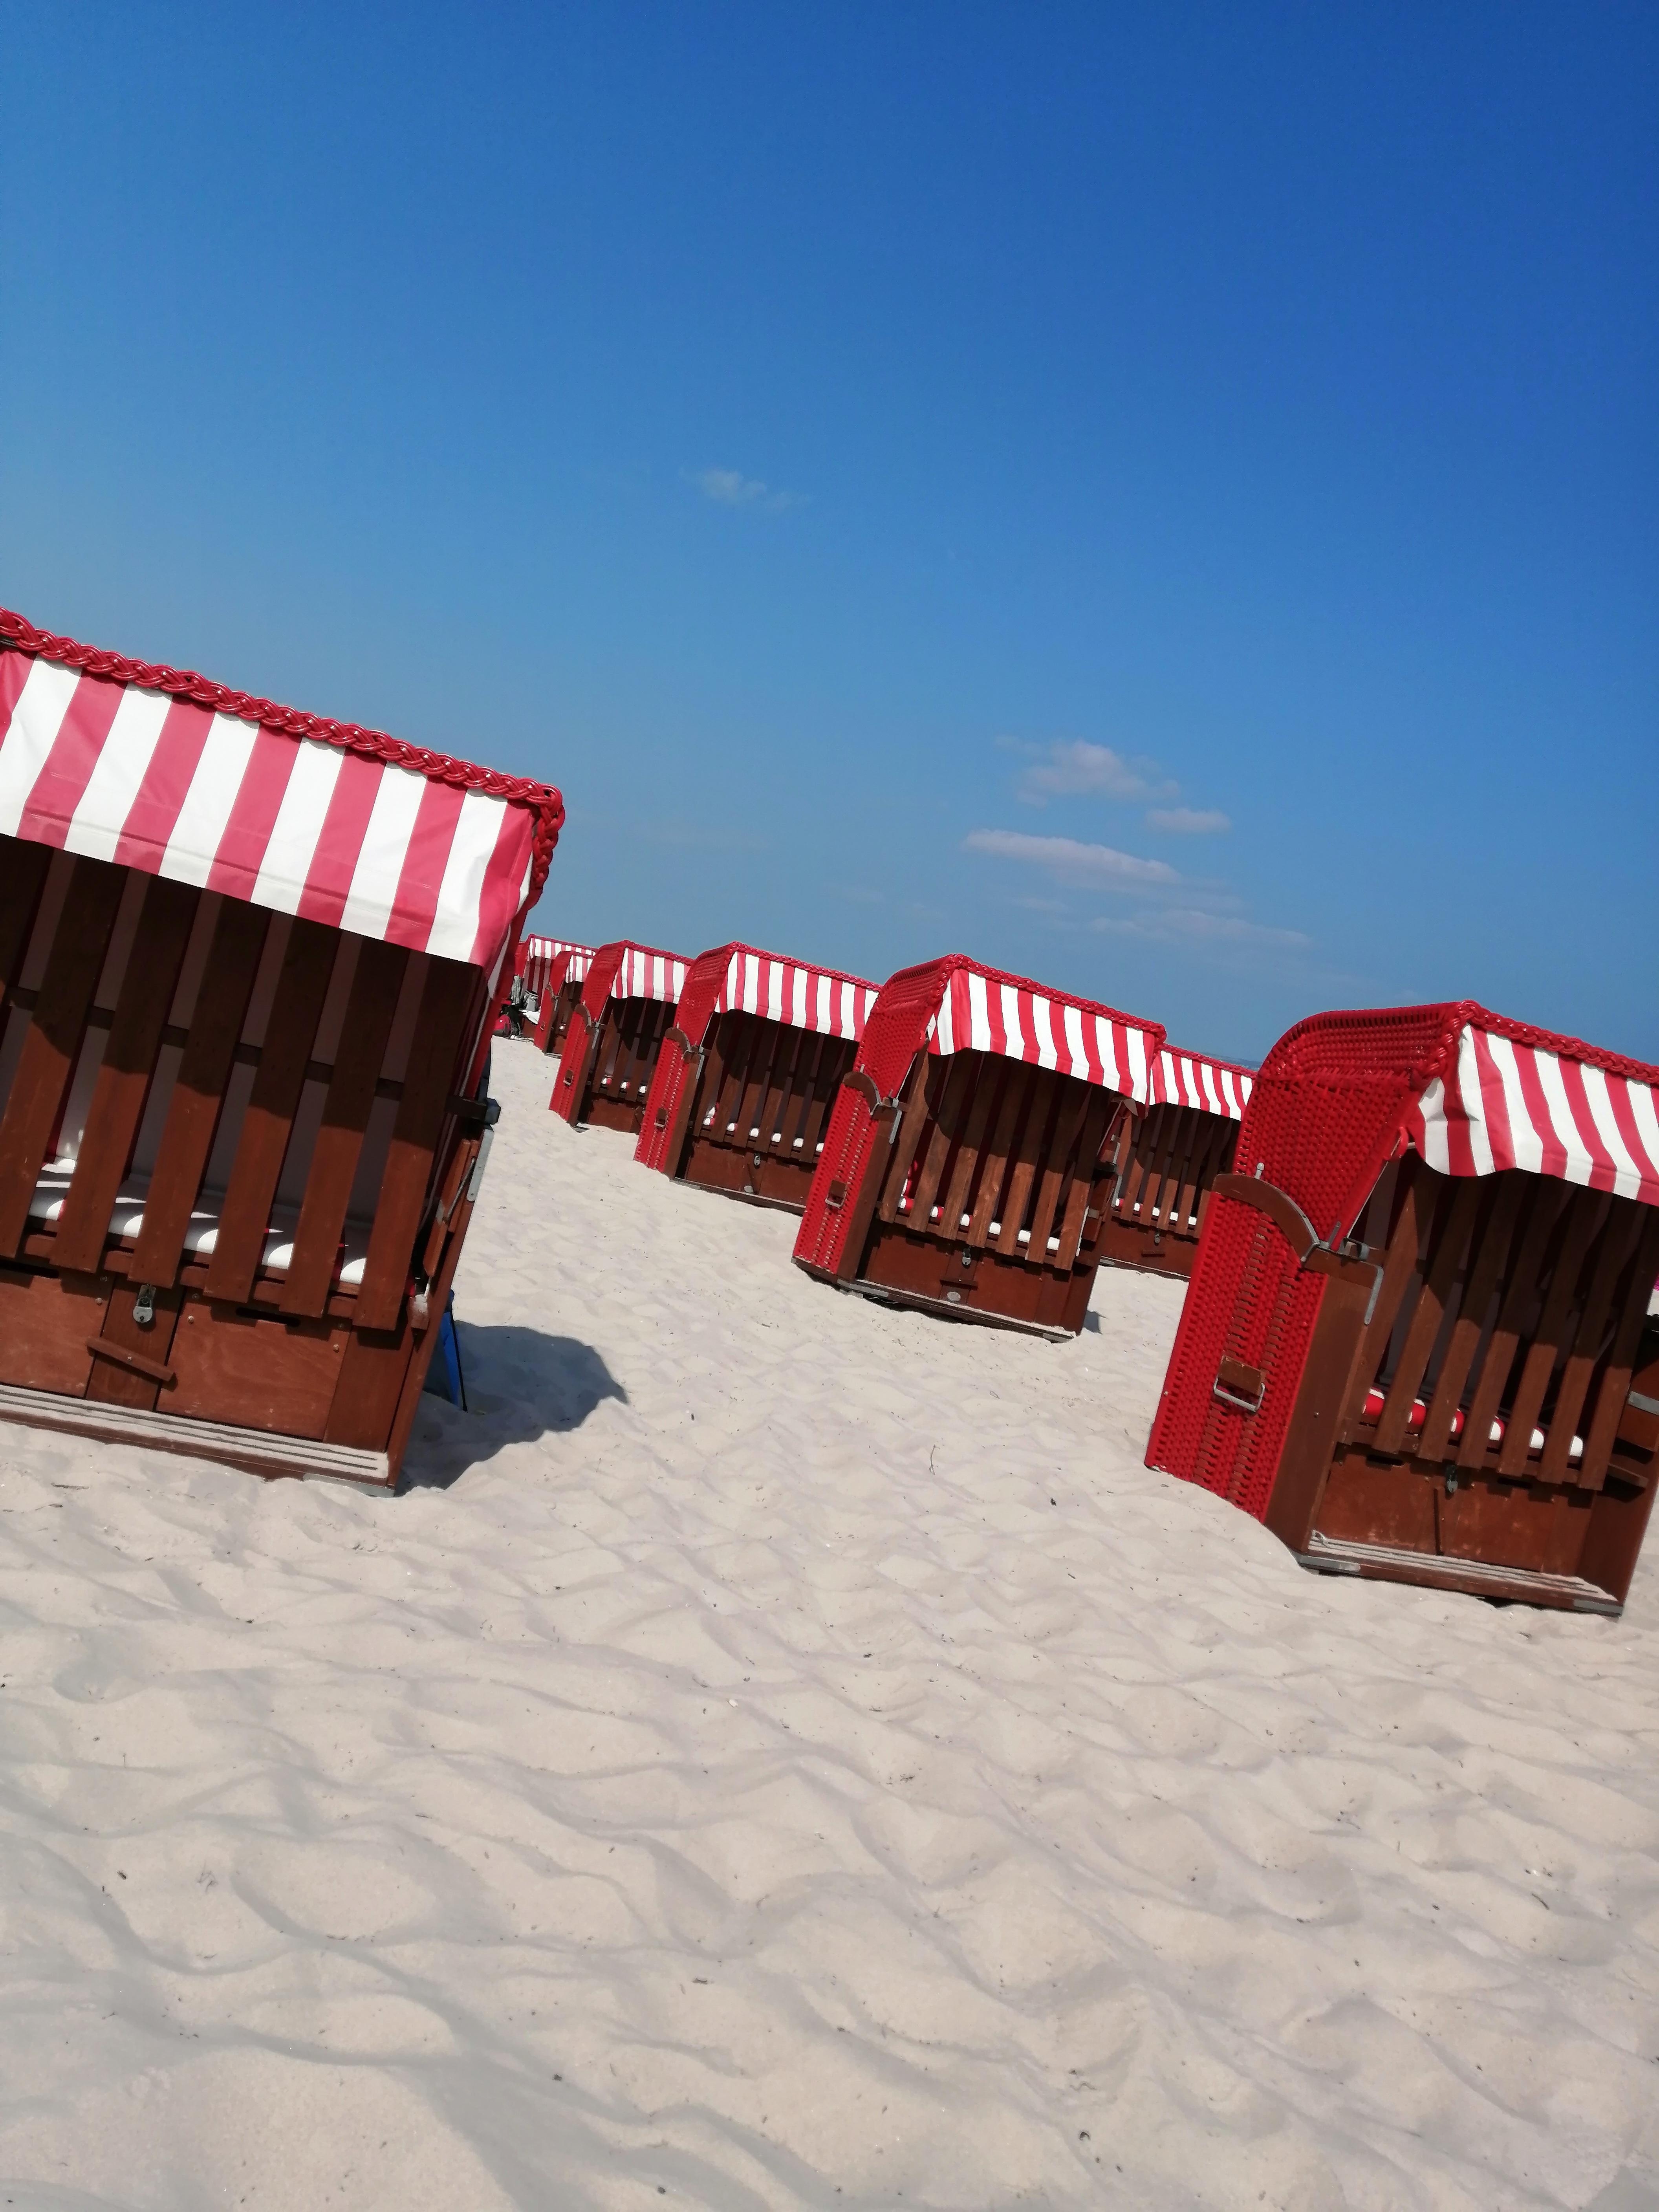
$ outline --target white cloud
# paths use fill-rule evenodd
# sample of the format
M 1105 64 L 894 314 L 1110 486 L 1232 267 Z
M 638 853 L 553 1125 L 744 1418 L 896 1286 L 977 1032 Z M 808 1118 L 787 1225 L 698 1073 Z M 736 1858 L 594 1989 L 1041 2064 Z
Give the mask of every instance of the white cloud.
M 1176 885 L 1182 878 L 1167 863 L 1125 854 L 1109 847 L 1057 836 L 1042 836 L 1004 830 L 975 830 L 963 840 L 963 849 L 1038 866 L 1060 882 L 1081 887 L 1146 890 Z
M 1057 741 L 1043 748 L 1020 746 L 1035 759 L 1020 781 L 1018 795 L 1027 803 L 1043 805 L 1052 797 L 1091 794 L 1125 799 L 1174 794 L 1174 787 L 1150 780 L 1158 774 L 1153 763 L 1133 762 L 1109 747 L 1081 740 Z
M 1149 809 L 1146 817 L 1149 827 L 1169 833 L 1182 835 L 1209 835 L 1230 831 L 1232 826 L 1229 817 L 1219 809 L 1196 809 L 1177 806 Z
M 747 477 L 736 470 L 714 467 L 688 473 L 687 480 L 714 503 L 737 507 L 757 507 L 769 512 L 781 512 L 797 503 L 794 495 L 785 491 L 772 491 L 763 480 Z
M 1303 933 L 1252 922 L 1241 917 L 1190 908 L 1168 907 L 1127 918 L 1100 917 L 1092 926 L 1098 931 L 1163 943 L 1204 944 L 1219 946 L 1273 948 L 1283 951 L 1305 951 L 1312 949 L 1313 940 Z

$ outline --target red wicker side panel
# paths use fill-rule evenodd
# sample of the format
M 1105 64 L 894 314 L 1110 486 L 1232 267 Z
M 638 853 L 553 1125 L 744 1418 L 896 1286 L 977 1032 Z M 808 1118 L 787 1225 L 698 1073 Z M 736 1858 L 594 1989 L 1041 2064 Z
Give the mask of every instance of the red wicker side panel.
M 839 1274 L 849 1256 L 845 1250 L 849 1222 L 866 1174 L 879 1173 L 885 1159 L 872 1159 L 878 1133 L 872 1105 L 861 1091 L 844 1083 L 836 1096 L 826 1138 L 809 1192 L 793 1255 L 796 1262 L 818 1273 Z
M 1265 1518 L 1322 1301 L 1325 1278 L 1300 1270 L 1295 1256 L 1273 1224 L 1248 1207 L 1212 1197 L 1149 1443 L 1147 1465 L 1208 1488 L 1259 1519 Z M 1222 1358 L 1228 1355 L 1265 1377 L 1260 1408 L 1247 1413 L 1218 1398 L 1214 1389 Z
M 697 1053 L 683 1051 L 672 1029 L 658 1055 L 647 1097 L 635 1155 L 636 1163 L 661 1172 L 672 1172 L 668 1155 L 672 1139 L 680 1126 L 680 1109 L 688 1085 L 694 1082 L 698 1065 Z

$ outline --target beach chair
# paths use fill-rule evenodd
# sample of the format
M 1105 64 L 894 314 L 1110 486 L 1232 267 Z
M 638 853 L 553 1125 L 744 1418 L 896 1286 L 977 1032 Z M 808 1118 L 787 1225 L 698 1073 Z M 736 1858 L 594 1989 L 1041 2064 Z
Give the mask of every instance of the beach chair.
M 1232 1169 L 1239 1122 L 1251 1088 L 1251 1074 L 1242 1067 L 1165 1047 L 1152 1063 L 1152 1102 L 1144 1113 L 1120 1115 L 1112 1151 L 1115 1180 L 1102 1239 L 1101 1264 L 1189 1276 L 1214 1177 Z
M 1258 1073 L 1239 1136 L 1237 1170 L 1218 1176 L 1150 1442 L 1147 1464 L 1212 1490 L 1264 1522 L 1309 1568 L 1613 1613 L 1624 1601 L 1650 1508 L 1659 1429 L 1659 1346 L 1648 1310 L 1659 1265 L 1659 1071 L 1462 1004 L 1323 1015 L 1299 1023 L 1273 1048 Z
M 852 1070 L 842 1085 L 807 1200 L 793 1257 L 808 1273 L 841 1287 L 944 1315 L 1066 1337 L 1080 1331 L 1100 1254 L 1113 1177 L 1109 1146 L 1119 1113 L 1149 1103 L 1152 1062 L 1164 1042 L 1163 1028 L 953 957 L 899 972 L 880 988 Z
M 561 1051 L 593 957 L 592 948 L 568 944 L 558 946 L 550 960 L 542 986 L 533 1032 L 534 1042 L 544 1054 L 556 1054 Z
M 706 952 L 691 964 L 651 1081 L 635 1159 L 674 1177 L 759 1204 L 801 1212 L 815 1171 L 830 1106 L 842 1079 L 850 1072 L 877 987 L 860 979 L 732 944 Z
M 642 1124 L 646 1096 L 686 976 L 688 963 L 674 955 L 625 940 L 599 947 L 593 954 L 565 1040 L 549 1107 L 574 1126 L 584 1122 L 637 1134 Z
M 541 886 L 564 811 L 556 791 L 46 634 L 0 612 L 0 1418 L 209 1457 L 267 1474 L 319 1474 L 389 1485 L 397 1476 L 483 1170 L 493 1110 L 480 1085 L 517 931 Z

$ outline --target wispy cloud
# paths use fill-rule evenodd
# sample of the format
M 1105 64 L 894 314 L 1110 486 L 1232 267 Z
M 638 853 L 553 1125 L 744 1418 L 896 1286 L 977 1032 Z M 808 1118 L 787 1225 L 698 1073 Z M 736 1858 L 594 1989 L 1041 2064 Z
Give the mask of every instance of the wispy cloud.
M 1061 883 L 1080 887 L 1148 890 L 1176 885 L 1182 878 L 1169 864 L 1127 854 L 1109 847 L 1059 836 L 1043 836 L 1006 830 L 981 830 L 968 834 L 963 849 L 1037 866 Z
M 1183 806 L 1149 809 L 1145 818 L 1151 828 L 1168 833 L 1181 835 L 1212 835 L 1230 831 L 1232 826 L 1230 817 L 1219 809 L 1194 809 Z
M 724 506 L 778 513 L 799 503 L 796 494 L 771 489 L 763 480 L 749 477 L 736 470 L 712 466 L 686 473 L 686 479 L 711 501 Z
M 645 822 L 637 832 L 647 843 L 668 849 L 711 853 L 758 853 L 771 850 L 771 840 L 724 823 L 702 823 L 683 819 L 665 818 Z
M 1305 951 L 1312 949 L 1313 940 L 1303 933 L 1256 923 L 1240 917 L 1200 908 L 1173 906 L 1148 910 L 1127 918 L 1101 917 L 1091 925 L 1097 931 L 1152 942 Z
M 1121 799 L 1176 797 L 1179 788 L 1163 777 L 1155 763 L 1127 757 L 1110 747 L 1081 740 L 1059 741 L 1040 747 L 1012 739 L 1010 747 L 1026 755 L 1032 763 L 1020 779 L 1017 793 L 1024 802 L 1042 806 L 1054 797 L 1093 795 Z

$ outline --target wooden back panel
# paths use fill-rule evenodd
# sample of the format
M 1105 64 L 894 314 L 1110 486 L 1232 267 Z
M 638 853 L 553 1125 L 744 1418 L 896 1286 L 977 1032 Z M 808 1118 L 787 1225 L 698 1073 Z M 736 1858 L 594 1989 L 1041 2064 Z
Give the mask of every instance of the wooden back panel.
M 1396 1164 L 1368 1222 L 1382 1241 L 1382 1282 L 1343 1411 L 1341 1437 L 1381 1455 L 1597 1493 L 1613 1472 L 1646 1479 L 1648 1455 L 1620 1437 L 1634 1364 L 1659 1260 L 1659 1209 L 1517 1170 L 1481 1179 L 1441 1176 L 1413 1154 Z
M 951 1245 L 963 1244 L 1029 1265 L 1069 1271 L 1077 1257 L 1091 1195 L 1104 1174 L 1101 1146 L 1121 1100 L 1116 1094 L 1072 1077 L 986 1053 L 965 1052 L 939 1057 L 919 1055 L 877 1210 L 878 1218 Z
M 1233 1167 L 1239 1125 L 1230 1118 L 1188 1105 L 1160 1103 L 1139 1116 L 1125 1114 L 1119 1121 L 1112 1158 L 1116 1177 L 1111 1202 L 1114 1221 L 1195 1243 L 1200 1230 L 1208 1192 L 1216 1176 Z
M 610 1109 L 606 1119 L 621 1117 L 637 1128 L 662 1042 L 674 1021 L 675 1006 L 651 999 L 611 997 L 607 1000 L 596 1048 L 583 1116 L 592 1119 L 597 1109 Z
M 718 1017 L 710 1038 L 692 1121 L 694 1133 L 711 1144 L 744 1152 L 756 1147 L 813 1165 L 822 1147 L 823 1133 L 835 1093 L 857 1056 L 854 1041 L 794 1027 L 751 1013 L 732 1010 Z
M 368 1251 L 356 1308 L 366 1326 L 392 1327 L 400 1310 L 422 1222 L 459 1131 L 448 1102 L 462 1050 L 483 1012 L 483 981 L 477 971 L 112 865 L 0 838 L 0 1258 L 174 1285 L 212 1216 L 217 1237 L 205 1263 L 209 1295 L 240 1303 L 250 1297 L 276 1214 L 287 1201 L 293 1254 L 282 1274 L 280 1311 L 319 1317 L 334 1289 L 347 1227 Z M 30 1211 L 44 1174 L 55 1163 L 68 1183 L 55 1224 Z M 136 1234 L 112 1235 L 112 1214 L 125 1188 L 122 1219 L 143 1212 Z

